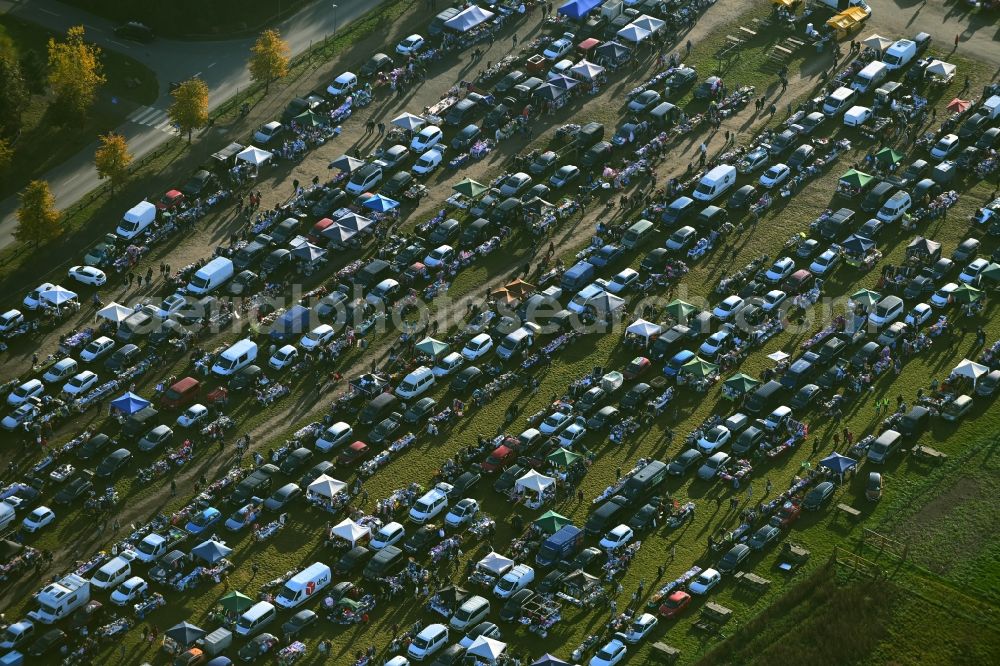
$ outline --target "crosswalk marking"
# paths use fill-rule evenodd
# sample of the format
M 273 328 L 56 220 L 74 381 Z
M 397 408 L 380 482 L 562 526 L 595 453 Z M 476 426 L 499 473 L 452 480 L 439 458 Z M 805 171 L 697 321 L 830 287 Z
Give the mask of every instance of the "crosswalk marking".
M 165 133 L 172 134 L 179 134 L 179 130 L 173 126 L 165 110 L 152 107 L 144 106 L 137 109 L 130 114 L 127 119 L 132 122 L 154 128 Z

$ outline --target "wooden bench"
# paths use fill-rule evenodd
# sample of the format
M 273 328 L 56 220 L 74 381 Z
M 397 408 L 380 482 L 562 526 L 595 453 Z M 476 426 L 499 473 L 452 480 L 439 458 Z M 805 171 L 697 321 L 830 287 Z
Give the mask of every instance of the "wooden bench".
M 756 32 L 744 26 L 740 26 L 739 31 L 744 35 L 749 38 L 753 38 L 757 36 Z
M 914 456 L 921 459 L 925 459 L 937 461 L 943 461 L 947 459 L 948 455 L 931 447 L 923 445 L 915 445 L 911 451 Z
M 775 45 L 772 50 L 786 57 L 792 55 L 792 51 L 784 47 L 779 45 Z
M 703 608 L 700 617 L 693 627 L 697 630 L 713 633 L 718 633 L 725 624 L 732 618 L 733 610 L 714 602 L 707 602 Z
M 863 514 L 859 510 L 855 508 L 843 503 L 839 503 L 836 508 L 840 511 L 847 514 L 853 518 L 858 518 Z
M 652 649 L 655 655 L 661 660 L 671 664 L 677 661 L 681 654 L 681 650 L 661 642 L 657 642 L 652 645 Z
M 741 572 L 734 574 L 734 582 L 740 587 L 745 587 L 750 589 L 755 592 L 761 593 L 766 592 L 771 584 L 770 580 L 762 577 L 750 572 Z
M 805 42 L 796 38 L 792 37 L 787 37 L 785 40 L 786 43 L 795 48 L 801 48 L 805 46 Z

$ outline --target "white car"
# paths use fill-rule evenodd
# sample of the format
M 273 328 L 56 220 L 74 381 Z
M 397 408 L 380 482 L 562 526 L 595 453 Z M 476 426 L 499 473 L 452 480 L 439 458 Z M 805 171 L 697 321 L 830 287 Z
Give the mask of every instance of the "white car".
M 589 666 L 614 666 L 623 661 L 627 652 L 626 646 L 621 640 L 613 639 L 599 649 L 595 656 L 590 659 Z
M 599 546 L 605 550 L 611 551 L 626 545 L 632 540 L 634 533 L 631 528 L 623 524 L 619 524 L 605 535 L 599 542 Z
M 42 381 L 38 379 L 32 379 L 23 383 L 11 391 L 7 398 L 7 404 L 15 407 L 24 403 L 30 399 L 41 395 L 45 392 L 45 387 Z
M 785 279 L 795 271 L 795 262 L 789 257 L 781 257 L 775 261 L 765 274 L 765 279 L 772 283 L 779 283 Z
M 404 55 L 409 55 L 418 52 L 425 44 L 425 40 L 420 34 L 411 34 L 398 44 L 397 44 L 395 49 L 397 53 Z
M 32 403 L 24 403 L 17 407 L 12 413 L 5 417 L 0 422 L 0 426 L 7 430 L 13 430 L 24 424 L 32 421 L 39 416 L 40 410 L 38 406 Z
M 630 643 L 637 643 L 647 636 L 650 632 L 658 623 L 658 618 L 654 615 L 650 613 L 644 613 L 633 621 L 624 639 Z
M 38 506 L 29 513 L 22 521 L 22 526 L 25 531 L 33 533 L 39 530 L 54 521 L 55 515 L 51 509 L 45 506 Z
M 187 302 L 183 294 L 175 293 L 168 296 L 162 300 L 160 305 L 157 309 L 157 316 L 162 319 L 167 319 L 172 314 L 177 312 L 184 307 Z
M 114 341 L 106 336 L 101 336 L 88 343 L 80 353 L 80 360 L 85 363 L 95 361 L 109 352 L 114 346 Z
M 326 428 L 317 439 L 315 443 L 316 448 L 321 451 L 326 452 L 346 443 L 353 437 L 353 429 L 347 422 L 339 421 Z
M 989 261 L 984 258 L 977 258 L 962 270 L 959 276 L 960 281 L 967 284 L 974 285 L 978 283 L 980 275 L 989 265 Z
M 449 245 L 444 244 L 433 250 L 425 257 L 423 262 L 427 267 L 434 268 L 438 268 L 443 266 L 451 261 L 454 255 L 454 249 Z
M 428 125 L 421 129 L 411 141 L 410 146 L 411 150 L 421 153 L 430 148 L 438 144 L 443 138 L 443 133 L 439 126 L 433 125 Z
M 714 333 L 701 344 L 699 348 L 699 353 L 713 359 L 724 347 L 732 342 L 731 327 L 727 325 L 720 330 Z
M 451 352 L 437 362 L 432 369 L 432 373 L 437 377 L 445 377 L 449 376 L 461 368 L 465 361 L 464 357 L 460 354 L 456 352 Z
M 930 298 L 930 304 L 934 307 L 943 308 L 949 305 L 952 301 L 954 292 L 958 289 L 958 284 L 954 282 L 949 282 L 936 291 Z
M 79 373 L 73 377 L 62 386 L 62 391 L 71 396 L 77 396 L 83 394 L 96 384 L 98 378 L 97 374 L 88 370 Z
M 148 584 L 144 579 L 138 576 L 132 576 L 119 585 L 110 596 L 110 601 L 116 605 L 123 606 L 144 597 L 148 589 Z
M 551 61 L 558 60 L 571 51 L 573 47 L 575 36 L 570 33 L 564 33 L 564 35 L 550 44 L 548 47 L 544 49 L 542 55 L 547 59 Z
M 353 73 L 348 71 L 341 74 L 327 87 L 327 91 L 330 95 L 337 96 L 348 93 L 356 87 L 358 81 L 357 76 Z
M 381 527 L 372 537 L 370 541 L 370 546 L 372 550 L 380 550 L 396 543 L 405 536 L 405 529 L 403 525 L 398 522 L 393 521 Z
M 582 439 L 586 435 L 587 431 L 582 424 L 574 422 L 564 429 L 559 435 L 558 439 L 560 446 L 568 449 L 572 448 L 574 444 Z
M 26 295 L 22 302 L 25 307 L 31 310 L 35 310 L 40 306 L 41 300 L 41 293 L 49 290 L 55 287 L 54 283 L 44 282 Z
M 779 185 L 789 178 L 791 173 L 790 167 L 783 163 L 778 163 L 770 167 L 759 177 L 759 184 L 768 189 L 773 188 Z
M 810 272 L 817 275 L 824 275 L 833 270 L 840 262 L 842 258 L 840 252 L 832 249 L 828 249 L 816 257 L 809 267 Z
M 500 188 L 500 194 L 504 197 L 514 197 L 531 184 L 532 180 L 528 174 L 523 172 L 518 172 L 510 175 L 502 181 Z
M 705 570 L 694 579 L 689 585 L 689 591 L 693 594 L 703 596 L 713 589 L 721 580 L 721 574 L 713 568 L 710 568 Z
M 193 404 L 183 413 L 177 418 L 176 422 L 179 427 L 188 428 L 192 427 L 196 425 L 207 418 L 209 414 L 208 408 L 200 403 Z
M 107 280 L 106 274 L 100 269 L 90 266 L 72 266 L 68 272 L 68 276 L 80 283 L 95 286 L 101 286 L 105 284 Z
M 335 336 L 335 331 L 332 326 L 325 324 L 318 326 L 301 338 L 299 345 L 305 350 L 313 350 L 329 342 Z
M 918 327 L 928 321 L 934 313 L 931 306 L 926 303 L 918 303 L 905 317 L 905 323 L 912 327 Z
M 545 435 L 550 435 L 556 433 L 564 427 L 570 419 L 569 415 L 563 412 L 556 411 L 546 417 L 539 425 L 538 430 Z
M 713 309 L 713 313 L 720 321 L 726 321 L 732 318 L 744 307 L 745 303 L 744 299 L 736 295 L 731 295 L 726 298 Z
M 703 434 L 697 441 L 697 446 L 700 451 L 706 455 L 709 455 L 720 449 L 729 442 L 731 435 L 731 431 L 726 427 L 722 425 L 715 425 Z
M 419 175 L 428 175 L 437 169 L 443 160 L 442 148 L 439 145 L 423 153 L 416 161 L 412 169 L 413 173 Z
M 485 333 L 481 333 L 470 340 L 461 351 L 462 356 L 469 361 L 473 361 L 486 355 L 493 347 L 493 341 L 490 335 Z
M 781 290 L 770 290 L 764 297 L 761 306 L 766 313 L 780 308 L 787 298 L 787 293 Z
M 458 527 L 472 520 L 479 510 L 478 502 L 474 499 L 470 498 L 464 498 L 455 504 L 447 513 L 444 520 L 446 524 L 452 527 Z
M 253 136 L 254 140 L 261 145 L 266 145 L 269 143 L 284 131 L 284 127 L 279 121 L 270 121 L 260 126 Z
M 578 292 L 573 298 L 567 306 L 569 310 L 578 314 L 584 313 L 591 302 L 601 296 L 605 291 L 604 287 L 595 282 L 588 285 Z
M 620 294 L 631 288 L 638 280 L 640 276 L 638 272 L 630 268 L 626 268 L 621 271 L 612 278 L 607 285 L 606 290 L 614 294 Z
M 868 122 L 872 115 L 872 109 L 862 106 L 854 106 L 846 112 L 843 119 L 844 125 L 854 127 L 861 126 Z
M 275 369 L 280 370 L 292 365 L 298 359 L 298 350 L 294 345 L 286 344 L 272 354 L 268 361 L 269 366 Z
M 959 137 L 954 134 L 947 134 L 940 139 L 930 151 L 930 155 L 936 159 L 940 160 L 944 160 L 955 152 L 959 146 Z

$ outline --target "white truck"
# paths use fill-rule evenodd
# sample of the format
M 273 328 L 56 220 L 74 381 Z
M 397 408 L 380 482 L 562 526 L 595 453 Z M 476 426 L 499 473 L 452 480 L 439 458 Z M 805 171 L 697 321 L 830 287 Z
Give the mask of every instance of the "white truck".
M 171 527 L 164 533 L 151 533 L 145 536 L 136 547 L 135 551 L 137 559 L 145 563 L 150 563 L 154 562 L 188 538 L 189 533 L 181 528 Z
M 59 580 L 47 585 L 35 595 L 35 599 L 38 604 L 38 608 L 29 612 L 28 616 L 34 621 L 44 624 L 53 624 L 58 621 L 69 616 L 74 610 L 87 604 L 90 600 L 90 581 L 76 574 L 69 574 Z
M 872 10 L 865 0 L 815 0 L 815 3 L 835 12 L 841 12 L 851 7 L 857 7 L 863 9 L 868 16 L 871 16 Z

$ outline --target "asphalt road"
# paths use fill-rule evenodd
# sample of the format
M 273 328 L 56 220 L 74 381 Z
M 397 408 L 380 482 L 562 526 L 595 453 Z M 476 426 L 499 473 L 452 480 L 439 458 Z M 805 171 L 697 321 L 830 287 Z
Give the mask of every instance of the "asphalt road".
M 251 83 L 246 62 L 254 37 L 217 41 L 189 41 L 157 40 L 149 44 L 141 44 L 116 38 L 111 22 L 74 7 L 51 0 L 1 0 L 0 10 L 61 33 L 76 25 L 84 25 L 89 40 L 105 49 L 119 51 L 146 65 L 158 76 L 160 95 L 152 106 L 138 108 L 117 131 L 126 137 L 131 151 L 138 159 L 177 134 L 170 126 L 165 112 L 170 103 L 169 84 L 199 75 L 208 84 L 210 91 L 209 107 L 214 108 Z M 289 44 L 293 56 L 305 51 L 312 43 L 326 38 L 378 4 L 382 0 L 338 0 L 336 11 L 327 0 L 319 0 L 278 25 L 282 35 Z M 66 208 L 101 184 L 92 163 L 98 141 L 94 141 L 74 156 L 45 174 L 43 178 L 49 182 L 59 208 Z M 12 244 L 18 198 L 13 195 L 0 202 L 0 249 Z

